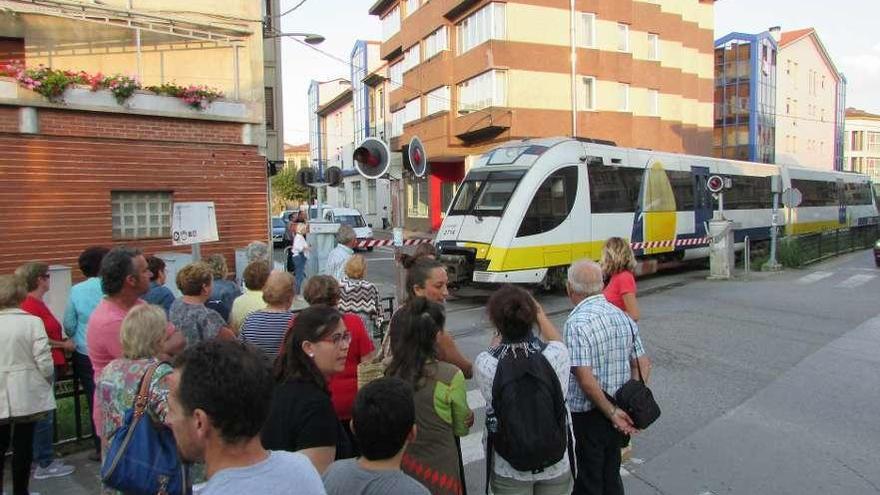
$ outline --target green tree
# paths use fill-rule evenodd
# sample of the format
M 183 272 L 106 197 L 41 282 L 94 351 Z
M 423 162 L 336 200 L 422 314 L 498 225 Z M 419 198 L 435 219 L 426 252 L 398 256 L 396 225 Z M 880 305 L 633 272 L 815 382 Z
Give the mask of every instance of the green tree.
M 296 177 L 298 169 L 291 167 L 286 167 L 271 179 L 273 195 L 277 198 L 282 199 L 286 202 L 293 202 L 298 204 L 301 202 L 307 202 L 310 198 L 311 192 L 308 187 L 299 185 L 296 180 Z

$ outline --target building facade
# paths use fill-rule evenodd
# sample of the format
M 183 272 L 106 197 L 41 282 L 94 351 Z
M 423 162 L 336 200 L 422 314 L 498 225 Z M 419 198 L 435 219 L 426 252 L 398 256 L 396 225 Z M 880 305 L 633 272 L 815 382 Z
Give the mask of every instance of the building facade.
M 391 151 L 402 151 L 413 135 L 421 137 L 429 158 L 429 174 L 424 180 L 408 179 L 406 190 L 406 226 L 414 230 L 437 230 L 469 163 L 492 146 L 511 139 L 564 135 L 610 140 L 620 145 L 703 155 L 712 154 L 713 92 L 713 31 L 714 13 L 713 0 L 606 0 L 576 3 L 574 12 L 565 0 L 510 0 L 505 2 L 484 0 L 377 0 L 368 12 L 382 20 L 383 38 L 379 56 L 388 63 Z
M 828 170 L 841 170 L 843 165 L 842 145 L 845 101 L 845 80 L 836 68 L 814 28 L 783 32 L 776 28 L 770 32 L 778 37 L 779 51 L 778 55 L 776 139 L 776 163 Z
M 283 127 L 283 107 L 281 43 L 279 14 L 281 14 L 280 0 L 263 0 L 263 34 L 264 90 L 266 141 L 265 153 L 267 160 L 285 160 L 284 132 Z
M 310 166 L 310 152 L 308 143 L 305 143 L 297 145 L 284 144 L 284 153 L 285 169 L 296 170 Z
M 768 31 L 755 35 L 734 32 L 715 41 L 715 74 L 713 155 L 717 157 L 775 164 L 777 51 L 778 47 L 775 39 Z
M 853 108 L 847 108 L 845 115 L 845 170 L 870 176 L 875 184 L 880 184 L 880 115 Z

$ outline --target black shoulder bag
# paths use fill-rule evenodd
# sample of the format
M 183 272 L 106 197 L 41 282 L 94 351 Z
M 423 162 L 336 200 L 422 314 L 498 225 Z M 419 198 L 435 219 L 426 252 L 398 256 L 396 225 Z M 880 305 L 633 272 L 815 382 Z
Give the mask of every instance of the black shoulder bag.
M 637 357 L 636 364 L 639 375 L 638 379 L 630 379 L 618 389 L 613 398 L 609 397 L 609 400 L 628 414 L 632 420 L 635 427 L 641 430 L 645 429 L 658 419 L 661 414 L 660 409 L 651 391 L 645 384 Z M 636 336 L 631 325 L 634 347 Z

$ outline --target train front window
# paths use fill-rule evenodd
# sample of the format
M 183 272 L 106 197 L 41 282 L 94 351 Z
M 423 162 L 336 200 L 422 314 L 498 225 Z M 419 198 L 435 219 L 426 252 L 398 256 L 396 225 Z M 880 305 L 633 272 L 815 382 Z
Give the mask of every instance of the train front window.
M 521 178 L 525 175 L 526 170 L 515 170 L 513 171 L 501 171 L 488 173 L 484 171 L 474 171 L 469 174 L 462 183 L 453 202 L 449 215 L 466 215 L 471 214 L 479 216 L 500 216 L 506 207 Z
M 474 207 L 474 214 L 479 215 L 501 215 L 514 191 L 518 181 L 514 180 L 503 180 L 493 181 L 489 180 L 481 190 L 478 198 Z
M 465 180 L 460 187 L 449 214 L 452 215 L 462 215 L 467 214 L 470 210 L 477 192 L 482 185 L 484 181 L 470 180 Z

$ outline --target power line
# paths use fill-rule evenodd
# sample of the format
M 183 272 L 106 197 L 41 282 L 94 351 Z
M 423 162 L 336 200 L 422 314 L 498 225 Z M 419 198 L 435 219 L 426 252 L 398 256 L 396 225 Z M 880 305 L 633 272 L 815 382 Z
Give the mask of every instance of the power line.
M 288 10 L 278 15 L 274 16 L 273 17 L 273 18 L 278 19 L 296 10 L 306 2 L 308 0 L 300 0 L 297 4 Z

